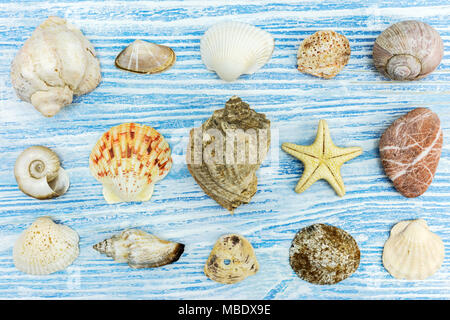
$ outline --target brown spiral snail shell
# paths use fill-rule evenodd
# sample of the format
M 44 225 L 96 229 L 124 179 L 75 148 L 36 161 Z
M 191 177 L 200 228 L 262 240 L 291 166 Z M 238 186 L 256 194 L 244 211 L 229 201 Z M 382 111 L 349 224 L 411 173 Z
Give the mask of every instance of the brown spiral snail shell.
M 410 20 L 398 22 L 392 25 L 382 32 L 376 40 L 373 49 L 373 58 L 375 66 L 382 74 L 391 79 L 403 81 L 408 80 L 417 80 L 425 77 L 436 69 L 440 62 L 443 56 L 443 42 L 438 32 L 432 27 L 424 22 Z

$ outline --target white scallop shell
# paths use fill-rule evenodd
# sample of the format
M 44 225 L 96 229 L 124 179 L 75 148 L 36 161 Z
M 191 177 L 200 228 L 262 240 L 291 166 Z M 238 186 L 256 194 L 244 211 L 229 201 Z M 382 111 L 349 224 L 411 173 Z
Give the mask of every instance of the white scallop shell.
M 40 217 L 34 221 L 32 225 L 22 233 L 16 242 L 13 249 L 13 258 L 16 268 L 26 273 L 36 275 L 44 275 L 53 273 L 67 268 L 79 256 L 79 246 L 78 248 L 79 237 L 77 233 L 69 227 L 55 223 L 48 217 Z
M 408 220 L 399 222 L 392 228 L 390 237 L 385 244 L 383 252 L 383 262 L 384 266 L 389 273 L 396 278 L 400 279 L 419 280 L 425 279 L 432 275 L 441 267 L 444 257 L 444 246 L 441 238 L 429 230 L 426 221 L 421 218 L 416 220 Z
M 214 25 L 206 31 L 201 39 L 200 48 L 202 60 L 208 69 L 216 72 L 224 81 L 233 81 L 243 74 L 253 74 L 269 61 L 274 49 L 274 38 L 267 32 L 257 27 L 241 22 L 229 21 Z

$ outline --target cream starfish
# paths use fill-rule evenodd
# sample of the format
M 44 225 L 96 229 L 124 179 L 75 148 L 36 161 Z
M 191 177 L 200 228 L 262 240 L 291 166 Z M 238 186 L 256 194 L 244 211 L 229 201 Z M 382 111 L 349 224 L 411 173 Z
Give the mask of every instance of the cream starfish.
M 343 180 L 340 173 L 341 166 L 346 162 L 358 156 L 362 153 L 362 148 L 357 147 L 341 148 L 334 145 L 332 141 L 326 120 L 320 120 L 316 138 L 313 144 L 309 146 L 304 146 L 287 143 L 282 143 L 282 149 L 303 162 L 304 166 L 303 174 L 296 187 L 295 192 L 300 193 L 306 190 L 317 180 L 324 179 L 333 187 L 337 194 L 341 197 L 345 195 L 345 188 Z

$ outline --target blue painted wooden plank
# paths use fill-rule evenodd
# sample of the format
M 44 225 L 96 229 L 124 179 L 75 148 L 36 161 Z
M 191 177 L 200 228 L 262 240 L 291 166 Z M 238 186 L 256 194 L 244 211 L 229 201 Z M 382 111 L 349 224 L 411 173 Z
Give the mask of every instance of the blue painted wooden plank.
M 246 5 L 237 0 L 141 1 L 98 2 L 94 1 L 0 1 L 0 154 L 0 298 L 171 299 L 450 299 L 450 263 L 448 242 L 450 238 L 450 149 L 444 141 L 440 164 L 433 183 L 424 195 L 415 199 L 407 199 L 398 194 L 383 172 L 378 153 L 378 140 L 382 132 L 398 117 L 415 107 L 427 106 L 440 115 L 444 136 L 450 135 L 450 114 L 448 107 L 450 92 L 450 1 L 289 1 L 258 0 Z M 258 173 L 258 191 L 250 204 L 241 206 L 232 217 L 206 195 L 190 176 L 184 161 L 189 129 L 199 125 L 235 93 L 271 120 L 273 129 L 271 151 Z M 10 63 L 17 51 L 38 24 L 50 15 L 59 15 L 78 25 L 94 45 L 101 63 L 103 81 L 94 92 L 78 98 L 53 118 L 44 118 L 28 104 L 20 101 L 14 94 L 9 77 Z M 109 205 L 103 199 L 100 184 L 89 174 L 88 159 L 92 147 L 100 135 L 110 127 L 128 121 L 134 121 L 154 126 L 166 137 L 172 148 L 174 164 L 168 176 L 158 184 L 150 202 Z M 409 83 L 390 82 L 377 73 L 372 62 L 372 46 L 378 34 L 391 23 L 405 19 L 420 19 L 433 25 L 440 33 L 444 41 L 446 53 L 440 66 L 432 75 L 420 81 Z M 316 222 L 329 223 L 345 229 L 355 237 L 361 249 L 361 265 L 353 276 L 334 286 L 315 286 L 298 279 L 289 266 L 288 251 L 292 238 L 300 228 Z M 240 20 L 255 24 L 273 34 L 276 46 L 272 59 L 256 74 L 242 77 L 234 83 L 224 83 L 202 65 L 199 49 L 200 37 L 211 24 L 227 19 Z M 392 278 L 384 269 L 381 262 L 382 248 L 392 226 L 398 221 L 422 216 L 446 244 L 446 257 L 440 271 L 426 281 L 400 281 Z M 12 246 L 19 234 L 37 217 L 45 214 L 75 229 L 80 234 L 80 256 L 69 269 L 47 276 L 37 278 L 15 270 L 12 260 Z M 318 120 L 327 118 L 335 143 L 344 146 L 360 145 L 364 153 L 341 168 L 348 192 L 344 198 L 338 198 L 326 182 L 320 181 L 300 196 L 292 191 L 303 170 L 299 162 L 280 150 L 280 143 L 288 141 L 306 145 L 314 140 Z M 92 250 L 92 245 L 127 227 L 140 227 L 161 237 L 186 243 L 185 253 L 177 263 L 152 270 L 133 270 L 122 264 L 118 264 Z M 59 154 L 71 178 L 70 191 L 62 197 L 47 201 L 32 200 L 18 190 L 13 173 L 14 160 L 23 149 L 34 144 L 48 145 Z M 350 40 L 352 55 L 349 63 L 334 80 L 321 80 L 296 71 L 296 51 L 301 40 L 318 29 L 333 29 L 346 35 Z M 203 266 L 216 239 L 226 232 L 238 232 L 248 238 L 254 246 L 261 268 L 257 274 L 238 284 L 227 286 L 212 282 L 203 275 Z M 136 37 L 172 46 L 177 54 L 177 63 L 165 73 L 149 76 L 134 75 L 115 69 L 113 63 L 116 54 Z

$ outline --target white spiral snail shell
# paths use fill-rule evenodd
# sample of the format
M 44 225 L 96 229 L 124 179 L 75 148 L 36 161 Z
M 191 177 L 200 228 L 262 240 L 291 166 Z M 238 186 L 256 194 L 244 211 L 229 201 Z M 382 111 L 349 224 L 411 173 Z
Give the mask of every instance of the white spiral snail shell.
M 43 146 L 32 146 L 23 151 L 16 160 L 14 170 L 16 180 L 21 191 L 30 196 L 39 199 L 48 199 L 60 196 L 68 190 L 69 186 L 69 179 L 68 175 L 60 165 L 60 161 L 55 152 L 48 148 Z

